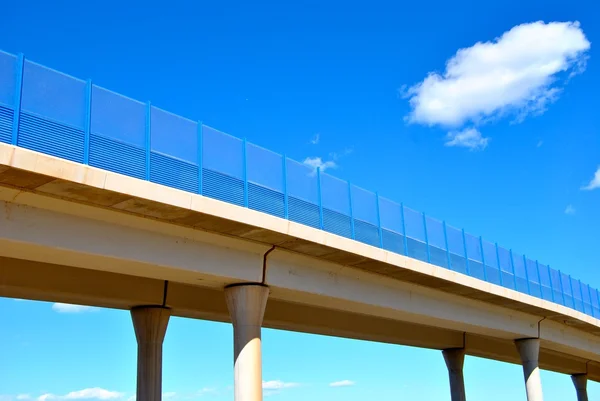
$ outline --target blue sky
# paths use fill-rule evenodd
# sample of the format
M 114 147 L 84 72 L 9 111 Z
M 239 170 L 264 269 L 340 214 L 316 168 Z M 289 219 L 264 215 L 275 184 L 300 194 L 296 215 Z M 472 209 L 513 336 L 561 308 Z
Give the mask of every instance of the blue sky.
M 80 78 L 93 78 L 96 84 L 206 124 L 301 161 L 324 166 L 330 173 L 412 207 L 567 272 L 596 287 L 600 287 L 597 250 L 600 221 L 600 133 L 600 115 L 595 95 L 600 87 L 600 66 L 594 51 L 600 37 L 600 5 L 593 1 L 565 1 L 434 2 L 371 2 L 361 7 L 345 2 L 267 3 L 175 2 L 168 7 L 154 7 L 146 2 L 63 2 L 61 8 L 50 2 L 18 1 L 4 5 L 0 20 L 0 49 L 13 53 L 22 52 L 30 59 Z M 90 309 L 66 314 L 48 304 L 0 299 L 0 378 L 1 401 L 12 401 L 27 393 L 31 400 L 53 393 L 55 399 L 101 398 L 126 400 L 134 390 L 135 344 L 128 312 Z M 274 400 L 324 399 L 449 400 L 445 369 L 439 352 L 265 330 L 264 379 Z M 231 327 L 223 324 L 173 319 L 165 343 L 165 391 L 175 398 L 231 399 Z M 469 400 L 524 400 L 520 367 L 469 358 L 465 367 Z M 543 376 L 548 401 L 573 398 L 570 378 L 546 372 Z M 352 381 L 354 385 L 329 387 L 338 381 Z M 600 386 L 591 387 L 600 398 Z

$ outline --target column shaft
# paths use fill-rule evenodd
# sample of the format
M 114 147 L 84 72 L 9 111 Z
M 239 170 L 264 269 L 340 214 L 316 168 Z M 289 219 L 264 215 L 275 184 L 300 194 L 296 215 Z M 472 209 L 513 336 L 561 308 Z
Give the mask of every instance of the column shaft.
M 138 345 L 137 366 L 137 380 L 136 401 L 161 401 L 162 395 L 162 352 L 163 342 L 167 327 L 170 315 L 170 310 L 166 308 L 155 306 L 133 307 L 131 313 L 137 341 Z
M 587 374 L 577 374 L 571 376 L 577 393 L 577 401 L 588 401 L 587 386 Z
M 256 284 L 230 286 L 225 289 L 226 302 L 233 325 L 234 333 L 234 401 L 263 401 L 262 387 L 261 327 L 269 291 L 268 287 Z
M 515 341 L 522 363 L 526 388 L 527 398 L 528 401 L 543 401 L 543 395 L 539 367 L 539 356 L 540 340 L 533 338 L 531 339 L 524 339 Z
M 451 401 L 466 401 L 466 396 L 463 371 L 465 353 L 464 349 L 448 349 L 442 351 L 444 359 L 448 369 L 451 393 Z

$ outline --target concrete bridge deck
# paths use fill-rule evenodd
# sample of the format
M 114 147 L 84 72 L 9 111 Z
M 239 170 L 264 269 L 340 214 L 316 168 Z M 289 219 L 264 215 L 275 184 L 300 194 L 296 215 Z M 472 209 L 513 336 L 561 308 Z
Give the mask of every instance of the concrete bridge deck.
M 590 380 L 600 381 L 600 321 L 572 309 L 423 262 L 287 220 L 220 201 L 42 154 L 10 145 L 0 144 L 0 200 L 3 212 L 0 218 L 0 296 L 15 297 L 128 309 L 141 305 L 163 305 L 169 307 L 174 315 L 230 322 L 223 292 L 226 286 L 238 283 L 261 283 L 269 286 L 270 292 L 263 325 L 268 327 L 438 349 L 464 348 L 467 354 L 513 363 L 521 363 L 514 340 L 540 338 L 539 367 L 568 374 L 587 374 Z

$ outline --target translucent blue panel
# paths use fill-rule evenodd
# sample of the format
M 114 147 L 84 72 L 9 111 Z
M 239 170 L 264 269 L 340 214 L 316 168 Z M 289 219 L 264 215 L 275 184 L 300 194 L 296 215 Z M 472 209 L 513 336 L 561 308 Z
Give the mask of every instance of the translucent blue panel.
M 571 283 L 572 291 L 574 302 L 574 306 L 576 310 L 582 312 L 584 311 L 583 307 L 583 303 L 581 289 L 579 280 L 574 280 L 576 279 L 571 278 Z
M 278 192 L 283 193 L 283 157 L 276 153 L 249 143 L 247 143 L 247 175 L 248 181 Z
M 446 249 L 444 230 L 443 223 L 430 217 L 426 217 L 427 236 L 429 245 L 430 261 L 433 264 L 443 267 L 448 268 L 448 255 Z
M 425 226 L 422 213 L 416 211 L 412 209 L 404 207 L 404 214 L 407 243 L 407 250 L 408 256 L 423 261 L 428 262 L 427 248 L 425 242 Z
M 151 149 L 156 152 L 185 161 L 195 164 L 198 162 L 198 123 L 178 116 L 154 107 L 151 107 Z
M 14 104 L 15 96 L 16 74 L 16 57 L 14 56 L 0 51 L 0 104 L 12 107 Z
M 404 241 L 405 237 L 401 234 L 390 230 L 382 229 L 382 236 L 383 248 L 389 251 L 394 252 L 400 254 L 405 254 Z
M 145 148 L 146 105 L 137 101 L 133 100 L 94 85 L 92 89 L 92 116 L 91 127 L 92 133 L 126 144 L 132 145 L 141 148 Z
M 540 298 L 542 298 L 542 293 L 538 271 L 536 262 L 530 259 L 525 259 L 525 264 L 527 275 L 529 282 L 529 287 L 530 295 Z
M 23 85 L 21 103 L 22 111 L 36 114 L 41 117 L 47 118 L 55 122 L 65 124 L 75 128 L 84 129 L 86 118 L 86 83 L 82 81 L 25 60 L 23 76 Z
M 379 239 L 379 230 L 377 226 L 373 224 L 359 220 L 354 219 L 355 237 L 356 240 L 373 246 L 379 247 L 380 242 Z
M 224 133 L 207 126 L 203 125 L 202 129 L 203 145 L 203 153 L 202 157 L 203 163 L 203 168 L 224 174 L 237 179 L 243 179 L 243 141 L 237 138 Z
M 497 257 L 495 244 L 484 240 L 482 240 L 483 255 L 484 263 L 485 261 L 486 277 L 487 281 L 495 284 L 500 285 L 501 283 L 500 272 L 498 264 L 498 259 Z
M 600 318 L 600 301 L 599 299 L 597 290 L 595 289 L 590 288 L 590 293 L 591 301 L 593 312 L 593 316 L 597 318 Z
M 550 268 L 550 277 L 553 293 L 553 298 L 554 302 L 564 305 L 564 298 L 562 289 L 561 276 L 559 271 Z
M 297 162 L 287 158 L 287 180 L 289 219 L 312 227 L 319 228 L 320 224 L 318 201 L 318 182 L 315 170 L 311 167 Z
M 549 267 L 539 263 L 538 268 L 540 279 L 542 298 L 550 301 L 554 301 L 554 297 L 551 280 Z
M 318 182 L 316 174 L 313 168 L 304 164 L 288 159 L 287 162 L 287 184 L 288 196 L 312 203 L 316 206 L 318 203 Z
M 283 218 L 285 214 L 284 197 L 283 193 L 250 182 L 248 185 L 248 206 L 249 208 Z
M 564 298 L 564 305 L 571 308 L 574 308 L 574 302 L 572 294 L 571 283 L 570 277 L 566 274 L 561 272 L 560 275 L 560 279 L 562 291 Z
M 463 237 L 462 231 L 449 225 L 446 227 L 446 231 L 448 243 L 448 250 L 450 253 L 450 257 L 451 269 L 466 274 L 467 270 L 467 261 L 465 257 L 465 253 Z
M 89 164 L 92 166 L 141 179 L 145 179 L 145 161 L 146 155 L 143 147 L 134 146 L 98 135 L 92 134 L 90 137 L 90 143 Z
M 410 208 L 404 207 L 404 214 L 406 234 L 406 237 L 414 239 L 418 241 L 425 242 L 425 227 L 422 213 L 416 211 Z
M 327 231 L 339 235 L 351 238 L 352 234 L 350 212 L 350 207 L 349 188 L 348 183 L 332 176 L 322 173 L 321 176 L 321 192 L 323 212 L 323 228 Z
M 398 234 L 403 234 L 402 221 L 402 214 L 401 205 L 385 198 L 379 197 L 380 211 L 381 227 L 387 230 L 392 231 Z
M 512 259 L 514 270 L 515 277 L 516 281 L 516 290 L 528 294 L 529 290 L 526 271 L 523 256 L 515 252 L 512 252 Z
M 350 216 L 350 204 L 348 183 L 344 181 L 324 173 L 321 173 L 321 191 L 322 205 L 324 209 L 327 209 Z
M 498 247 L 498 256 L 502 281 L 502 285 L 506 288 L 515 289 L 515 278 L 513 274 L 513 270 L 512 265 L 510 251 L 502 247 Z
M 353 213 L 354 219 L 359 220 L 377 226 L 377 199 L 375 193 L 368 191 L 356 186 L 351 185 L 351 190 Z
M 467 253 L 467 257 L 471 260 L 479 262 L 482 262 L 482 256 L 480 240 L 479 238 L 465 232 L 465 238 Z
M 491 268 L 499 269 L 498 263 L 498 259 L 496 251 L 496 247 L 495 244 L 485 240 L 482 240 L 483 256 L 486 266 L 493 267 Z
M 469 275 L 483 280 L 485 279 L 485 275 L 483 263 L 482 256 L 481 246 L 479 238 L 465 232 L 465 243 L 467 250 L 467 256 L 469 260 Z
M 582 295 L 583 300 L 584 312 L 585 313 L 591 316 L 593 316 L 593 311 L 591 301 L 590 293 L 590 289 L 588 285 L 583 283 L 580 283 Z

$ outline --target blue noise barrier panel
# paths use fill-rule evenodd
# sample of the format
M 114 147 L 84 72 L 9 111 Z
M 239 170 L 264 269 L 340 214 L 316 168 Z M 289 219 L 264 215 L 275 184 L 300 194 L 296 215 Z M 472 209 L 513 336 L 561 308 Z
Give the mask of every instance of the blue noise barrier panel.
M 350 215 L 350 192 L 348 183 L 322 172 L 321 177 L 321 192 L 323 212 L 323 229 L 328 232 L 352 239 L 352 223 Z
M 14 115 L 14 111 L 12 109 L 0 105 L 0 142 L 11 143 L 12 137 L 12 128 Z
M 310 166 L 288 159 L 287 162 L 287 179 L 289 218 L 290 220 L 316 228 L 320 227 L 320 215 L 318 201 L 318 193 L 319 193 L 316 169 Z
M 446 232 L 447 238 L 449 255 L 450 263 L 450 268 L 455 271 L 465 274 L 467 274 L 467 260 L 465 256 L 465 246 L 464 239 L 462 233 L 463 231 L 448 225 L 446 228 Z
M 389 251 L 398 253 L 404 255 L 406 251 L 405 246 L 405 240 L 402 216 L 402 208 L 401 204 L 392 201 L 380 196 L 379 201 L 381 226 L 382 228 L 382 238 L 383 248 Z
M 12 130 L 14 115 L 15 85 L 16 83 L 16 57 L 0 51 L 0 142 L 11 143 L 12 137 Z
M 484 240 L 482 240 L 483 257 L 485 264 L 486 277 L 488 282 L 498 285 L 502 284 L 501 280 L 498 257 L 497 258 L 496 248 L 495 244 Z
M 355 235 L 355 239 L 366 244 L 379 247 L 380 243 L 378 221 L 377 213 L 378 213 L 377 197 L 374 193 L 353 185 L 351 185 L 351 192 Z
M 441 267 L 448 268 L 448 253 L 446 247 L 446 240 L 445 238 L 443 222 L 426 216 L 427 241 L 429 246 L 429 253 L 430 263 L 434 264 Z
M 24 65 L 21 105 L 21 111 L 18 132 L 18 145 L 30 149 L 77 162 L 83 162 L 84 144 L 84 134 L 86 110 L 86 86 L 85 82 L 71 77 L 31 62 L 26 61 Z
M 246 149 L 248 192 L 248 207 L 252 209 L 283 218 L 285 214 L 285 203 L 283 189 L 284 184 L 283 169 L 283 156 L 252 144 L 246 143 Z
M 146 105 L 96 86 L 92 86 L 92 95 L 91 134 L 90 138 L 89 161 L 90 165 L 144 180 L 146 176 Z
M 203 163 L 203 195 L 216 199 L 241 206 L 244 206 L 244 186 L 243 176 L 244 172 L 243 141 L 207 126 L 203 126 L 203 153 L 202 157 Z

